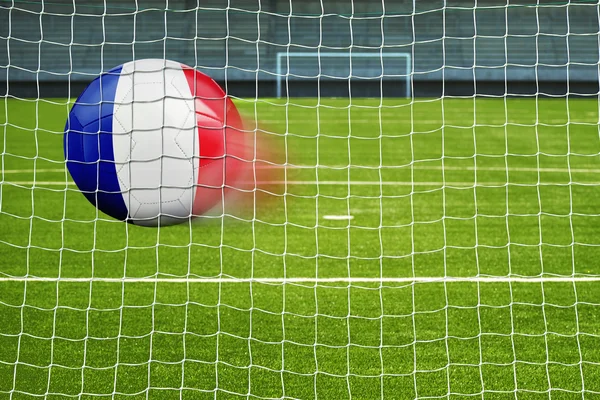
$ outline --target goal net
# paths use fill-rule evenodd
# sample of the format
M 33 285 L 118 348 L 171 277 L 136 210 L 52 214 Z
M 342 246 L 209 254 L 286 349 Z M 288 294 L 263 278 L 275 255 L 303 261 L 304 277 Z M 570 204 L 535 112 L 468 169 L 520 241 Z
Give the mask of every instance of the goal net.
M 0 399 L 53 398 L 177 399 L 274 398 L 375 398 L 600 399 L 600 255 L 599 6 L 596 1 L 492 0 L 371 1 L 367 0 L 58 0 L 46 1 L 0 0 Z M 277 177 L 240 192 L 243 202 L 223 202 L 216 210 L 176 226 L 147 228 L 112 219 L 88 202 L 67 171 L 63 145 L 65 124 L 74 102 L 91 80 L 124 63 L 150 58 L 174 60 L 214 78 L 244 117 L 244 134 L 254 144 L 252 162 L 255 177 L 267 169 Z

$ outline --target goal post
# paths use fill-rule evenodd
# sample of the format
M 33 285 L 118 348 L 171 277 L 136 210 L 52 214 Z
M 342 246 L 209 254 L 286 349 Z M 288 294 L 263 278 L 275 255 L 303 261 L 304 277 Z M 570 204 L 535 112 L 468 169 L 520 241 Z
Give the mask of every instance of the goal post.
M 286 84 L 290 78 L 298 78 L 302 77 L 301 75 L 290 73 L 292 60 L 309 59 L 320 71 L 326 59 L 329 68 L 336 67 L 340 68 L 345 72 L 349 72 L 354 70 L 353 65 L 354 59 L 379 61 L 380 67 L 374 69 L 379 73 L 375 75 L 371 70 L 371 76 L 363 77 L 371 80 L 378 79 L 386 81 L 393 79 L 404 82 L 405 88 L 405 98 L 411 97 L 411 73 L 412 69 L 411 54 L 406 52 L 361 52 L 357 51 L 343 52 L 278 52 L 276 55 L 276 67 L 275 71 L 276 87 L 276 97 L 281 99 L 284 81 Z M 341 71 L 331 73 L 336 75 L 323 74 L 321 73 L 317 76 L 312 78 L 330 80 L 337 80 L 352 79 L 354 74 L 350 73 L 341 76 Z M 392 59 L 392 65 L 384 66 L 384 59 Z M 333 65 L 328 63 L 339 58 L 339 62 Z

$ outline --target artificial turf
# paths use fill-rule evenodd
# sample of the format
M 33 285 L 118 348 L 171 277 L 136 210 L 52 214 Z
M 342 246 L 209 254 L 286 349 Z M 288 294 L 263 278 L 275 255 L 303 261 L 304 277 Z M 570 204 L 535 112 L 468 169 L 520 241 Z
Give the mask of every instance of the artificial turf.
M 600 399 L 600 281 L 581 279 L 600 277 L 600 148 L 598 99 L 344 99 L 236 100 L 236 104 L 249 121 L 261 121 L 259 134 L 273 139 L 269 143 L 287 164 L 284 185 L 265 191 L 252 207 L 229 206 L 192 223 L 155 230 L 118 222 L 97 211 L 72 184 L 63 164 L 62 132 L 70 105 L 65 99 L 0 100 L 0 121 L 2 169 L 0 185 L 0 399 L 49 398 L 189 399 L 204 398 L 372 398 Z M 449 278 L 498 277 L 499 281 L 454 281 Z M 520 276 L 545 278 L 522 283 L 507 278 Z M 352 215 L 352 220 L 327 220 L 328 215 Z M 119 283 L 118 278 L 140 278 Z

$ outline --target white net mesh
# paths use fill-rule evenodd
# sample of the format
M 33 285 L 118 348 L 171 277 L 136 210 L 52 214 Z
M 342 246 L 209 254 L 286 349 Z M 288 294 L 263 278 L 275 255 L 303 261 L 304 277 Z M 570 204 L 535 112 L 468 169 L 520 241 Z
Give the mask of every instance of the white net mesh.
M 49 398 L 463 398 L 592 399 L 600 396 L 600 217 L 599 52 L 599 5 L 590 1 L 337 1 L 220 0 L 202 1 L 0 1 L 0 160 L 0 399 Z M 261 181 L 238 202 L 174 227 L 145 228 L 118 221 L 90 206 L 67 172 L 63 144 L 65 122 L 75 99 L 92 79 L 120 64 L 147 58 L 167 58 L 187 64 L 217 80 L 245 117 L 247 134 L 256 145 L 253 157 L 255 178 L 271 170 L 269 186 Z

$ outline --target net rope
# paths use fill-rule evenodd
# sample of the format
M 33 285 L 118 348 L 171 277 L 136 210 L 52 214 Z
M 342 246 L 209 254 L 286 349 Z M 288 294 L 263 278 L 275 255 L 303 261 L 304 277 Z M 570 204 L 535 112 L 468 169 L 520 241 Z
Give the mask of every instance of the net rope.
M 0 398 L 363 398 L 591 398 L 600 394 L 600 285 L 598 224 L 600 217 L 599 7 L 597 1 L 552 1 L 492 2 L 453 0 L 419 2 L 231 0 L 114 2 L 106 0 L 0 1 L 0 162 Z M 216 211 L 175 227 L 143 228 L 114 220 L 88 203 L 67 172 L 62 143 L 67 114 L 88 81 L 120 64 L 147 58 L 166 58 L 185 63 L 214 78 L 239 107 L 253 142 L 254 181 L 266 170 L 277 170 L 276 190 L 257 187 L 242 195 L 245 207 L 224 204 Z M 279 159 L 262 158 L 263 145 Z

